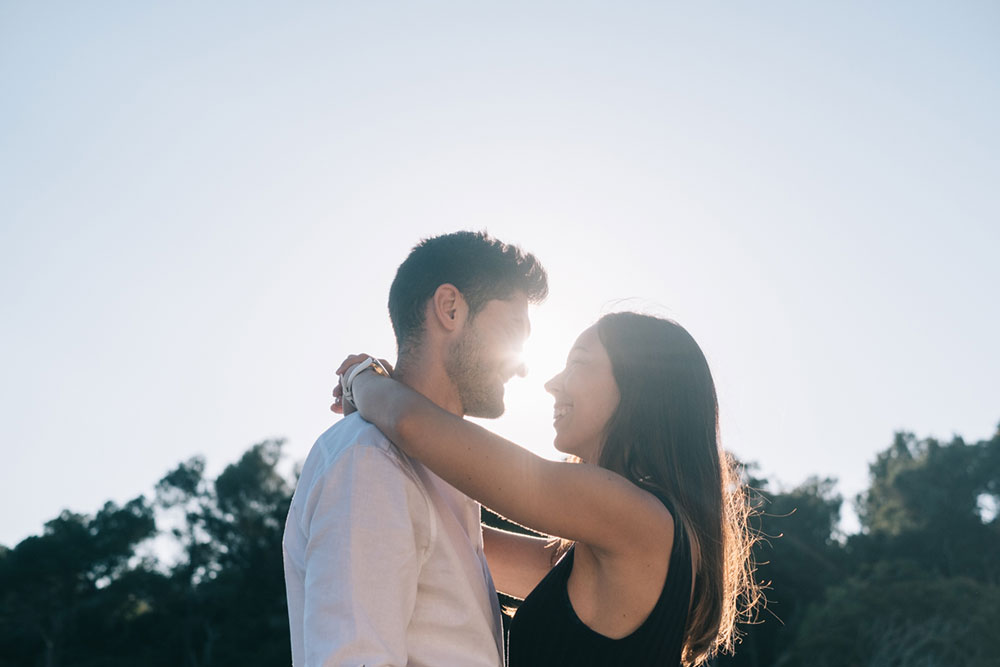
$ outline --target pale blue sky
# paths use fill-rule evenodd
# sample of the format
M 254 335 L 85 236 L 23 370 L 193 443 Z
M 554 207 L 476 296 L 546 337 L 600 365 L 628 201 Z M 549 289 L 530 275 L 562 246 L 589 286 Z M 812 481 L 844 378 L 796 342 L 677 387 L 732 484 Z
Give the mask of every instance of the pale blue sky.
M 500 432 L 551 456 L 551 402 L 540 386 L 558 367 L 575 336 L 603 312 L 625 306 L 671 315 L 691 330 L 709 356 L 719 386 L 726 445 L 788 486 L 813 473 L 838 476 L 847 495 L 863 488 L 869 461 L 899 427 L 940 436 L 987 437 L 1000 421 L 1000 316 L 998 312 L 1000 225 L 1000 8 L 994 3 L 769 3 L 561 2 L 173 3 L 66 3 L 0 5 L 0 382 L 5 463 L 0 473 L 0 542 L 11 546 L 64 508 L 88 512 L 143 492 L 180 459 L 204 453 L 214 473 L 261 438 L 287 436 L 289 458 L 300 460 L 334 417 L 326 410 L 335 367 L 348 351 L 393 352 L 384 299 L 396 267 L 418 238 L 461 228 L 484 229 L 536 253 L 551 272 L 551 299 L 533 312 L 532 373 L 509 386 L 508 415 L 493 424 Z

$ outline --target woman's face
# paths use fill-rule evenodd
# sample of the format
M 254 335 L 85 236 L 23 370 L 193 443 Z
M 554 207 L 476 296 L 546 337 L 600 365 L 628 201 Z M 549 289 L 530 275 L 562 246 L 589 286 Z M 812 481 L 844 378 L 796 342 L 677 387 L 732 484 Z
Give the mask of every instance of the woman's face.
M 599 338 L 596 325 L 584 330 L 569 353 L 565 369 L 547 382 L 544 388 L 555 397 L 554 416 L 555 437 L 554 445 L 559 451 L 576 456 L 587 462 L 596 462 L 603 439 L 605 427 L 619 402 L 619 393 L 613 375 L 611 362 L 605 349 Z

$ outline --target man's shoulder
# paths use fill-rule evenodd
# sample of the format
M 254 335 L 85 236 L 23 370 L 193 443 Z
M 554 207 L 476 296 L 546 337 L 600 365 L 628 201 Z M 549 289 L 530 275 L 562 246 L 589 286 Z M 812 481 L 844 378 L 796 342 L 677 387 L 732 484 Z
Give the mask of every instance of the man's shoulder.
M 374 426 L 354 414 L 341 420 L 322 434 L 313 446 L 303 464 L 289 510 L 289 524 L 295 527 L 298 548 L 302 548 L 314 533 L 316 516 L 323 522 L 350 520 L 350 516 L 363 516 L 383 527 L 389 525 L 404 526 L 407 522 L 423 535 L 433 536 L 434 526 L 428 489 L 408 458 Z
M 358 461 L 384 458 L 408 474 L 413 474 L 413 462 L 404 454 L 374 425 L 362 419 L 358 412 L 342 419 L 321 434 L 311 449 L 303 466 L 303 475 L 309 468 L 318 471 L 341 465 L 355 465 Z

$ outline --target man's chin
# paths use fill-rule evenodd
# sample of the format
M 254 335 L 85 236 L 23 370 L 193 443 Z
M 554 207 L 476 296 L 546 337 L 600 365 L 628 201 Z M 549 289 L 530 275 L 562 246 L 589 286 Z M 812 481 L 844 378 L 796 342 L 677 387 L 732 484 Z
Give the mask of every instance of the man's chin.
M 472 398 L 472 400 L 463 400 L 463 408 L 466 416 L 489 419 L 496 419 L 503 415 L 505 411 L 504 396 L 504 388 L 501 386 L 498 391 L 493 392 L 492 395 L 481 394 Z
M 502 401 L 497 405 L 475 405 L 470 408 L 468 407 L 465 408 L 465 415 L 471 417 L 490 419 L 495 419 L 501 417 L 505 411 L 505 406 Z

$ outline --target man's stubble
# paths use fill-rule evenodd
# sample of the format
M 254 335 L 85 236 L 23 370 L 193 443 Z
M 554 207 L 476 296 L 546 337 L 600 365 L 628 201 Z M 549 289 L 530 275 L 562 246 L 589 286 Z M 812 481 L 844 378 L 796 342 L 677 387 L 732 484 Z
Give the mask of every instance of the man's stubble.
M 468 416 L 486 418 L 499 418 L 504 412 L 504 389 L 498 369 L 488 361 L 485 346 L 475 327 L 471 326 L 466 328 L 461 337 L 451 345 L 445 364 L 445 370 L 451 380 L 455 383 L 464 414 Z

